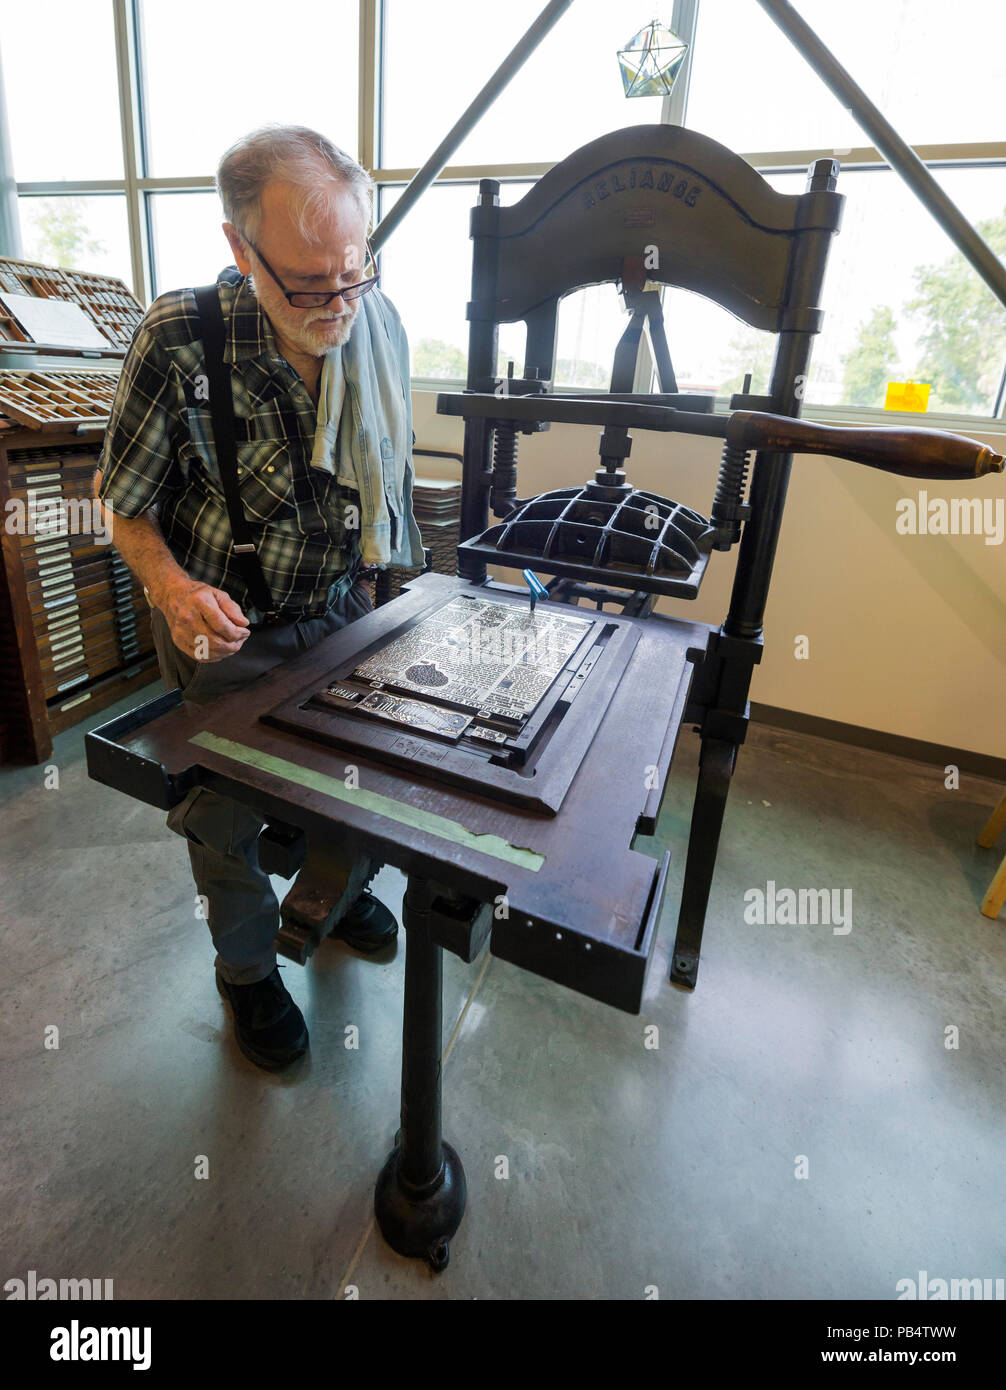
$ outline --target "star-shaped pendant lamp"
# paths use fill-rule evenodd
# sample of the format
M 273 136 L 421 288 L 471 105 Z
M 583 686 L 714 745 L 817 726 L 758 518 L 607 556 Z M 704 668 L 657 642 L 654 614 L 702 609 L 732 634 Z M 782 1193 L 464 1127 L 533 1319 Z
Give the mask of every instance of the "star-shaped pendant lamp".
M 624 49 L 617 51 L 626 97 L 638 97 L 668 94 L 686 56 L 688 45 L 684 43 L 668 28 L 656 19 L 629 40 Z

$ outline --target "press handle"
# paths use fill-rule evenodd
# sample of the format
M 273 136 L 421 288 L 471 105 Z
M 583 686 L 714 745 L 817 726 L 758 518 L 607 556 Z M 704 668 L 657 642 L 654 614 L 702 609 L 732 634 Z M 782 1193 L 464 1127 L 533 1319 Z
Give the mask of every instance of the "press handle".
M 843 458 L 898 475 L 926 479 L 976 478 L 1003 471 L 1005 458 L 981 442 L 962 435 L 914 427 L 837 427 L 759 412 L 733 412 L 726 433 L 727 443 L 745 450 L 815 453 Z

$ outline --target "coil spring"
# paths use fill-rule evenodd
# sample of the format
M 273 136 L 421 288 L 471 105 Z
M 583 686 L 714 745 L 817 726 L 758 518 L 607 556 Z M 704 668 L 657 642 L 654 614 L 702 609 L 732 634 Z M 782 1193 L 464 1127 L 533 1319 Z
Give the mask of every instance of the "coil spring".
M 516 432 L 511 426 L 497 426 L 494 431 L 493 460 L 494 469 L 516 468 L 517 446 Z
M 717 486 L 713 506 L 713 518 L 717 520 L 717 513 L 720 508 L 740 505 L 743 501 L 750 458 L 749 451 L 725 443 L 722 452 Z M 729 519 L 729 512 L 722 518 Z
M 494 429 L 493 454 L 493 475 L 490 504 L 495 515 L 503 517 L 512 510 L 516 497 L 517 455 L 517 432 L 510 423 L 496 425 Z
M 716 550 L 728 550 L 740 538 L 740 520 L 737 513 L 744 499 L 749 461 L 749 451 L 724 443 L 721 458 L 717 486 L 710 517 L 711 523 L 716 529 L 716 539 L 713 543 Z

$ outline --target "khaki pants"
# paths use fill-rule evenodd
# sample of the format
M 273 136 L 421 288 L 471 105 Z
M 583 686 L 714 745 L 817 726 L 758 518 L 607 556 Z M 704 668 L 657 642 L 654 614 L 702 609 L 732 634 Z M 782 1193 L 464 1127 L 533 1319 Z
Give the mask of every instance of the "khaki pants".
M 237 985 L 253 983 L 270 975 L 276 964 L 274 938 L 279 926 L 279 905 L 268 875 L 258 867 L 257 840 L 265 821 L 254 812 L 203 787 L 196 787 L 169 813 L 167 825 L 186 838 L 195 885 L 216 951 L 216 968 L 224 980 Z M 372 609 L 368 592 L 360 583 L 339 598 L 325 617 L 252 631 L 240 651 L 218 662 L 197 662 L 173 644 L 165 617 L 155 608 L 151 614 L 152 632 L 162 677 L 168 689 L 180 687 L 186 700 L 200 705 L 248 684 L 269 669 L 304 652 L 330 634 Z M 337 919 L 352 905 L 382 865 L 374 857 L 347 852 L 342 866 L 344 886 L 337 904 Z

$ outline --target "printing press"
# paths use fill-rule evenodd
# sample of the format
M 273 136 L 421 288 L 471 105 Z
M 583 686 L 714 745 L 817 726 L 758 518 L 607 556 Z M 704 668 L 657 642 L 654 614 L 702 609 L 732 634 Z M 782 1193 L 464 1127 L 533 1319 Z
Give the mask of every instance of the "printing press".
M 702 749 L 670 978 L 685 990 L 695 988 L 707 902 L 729 783 L 750 714 L 748 698 L 794 453 L 838 457 L 909 477 L 971 479 L 1003 470 L 1003 459 L 976 441 L 927 429 L 840 429 L 799 420 L 829 246 L 842 218 L 836 160 L 815 160 L 802 195 L 779 194 L 740 157 L 699 133 L 664 123 L 616 130 L 574 151 L 512 206 L 500 206 L 498 181 L 483 178 L 470 226 L 473 258 L 467 390 L 438 395 L 438 411 L 463 418 L 462 523 L 456 576 L 429 571 L 306 654 L 205 708 L 184 703 L 177 691 L 149 702 L 87 735 L 90 775 L 164 810 L 201 784 L 256 810 L 269 822 L 260 839 L 260 864 L 296 881 L 284 903 L 278 949 L 303 964 L 331 928 L 333 907 L 325 850 L 347 840 L 408 875 L 402 918 L 406 933 L 401 1130 L 376 1184 L 376 1219 L 392 1248 L 443 1269 L 466 1202 L 463 1162 L 441 1135 L 441 973 L 444 948 L 472 963 L 483 950 L 612 1006 L 637 1013 L 661 916 L 671 851 L 656 860 L 633 845 L 654 831 L 680 729 L 694 726 Z M 660 308 L 659 284 L 696 291 L 778 338 L 768 393 L 735 395 L 723 414 L 711 398 L 678 392 Z M 556 393 L 552 389 L 559 299 L 577 288 L 616 282 L 630 312 L 607 393 Z M 666 494 L 632 487 L 631 430 L 712 435 L 724 443 L 707 516 L 673 501 L 674 438 L 666 439 Z M 519 435 L 546 430 L 557 421 L 601 431 L 583 485 L 537 494 L 518 466 Z M 657 598 L 694 599 L 714 553 L 738 550 L 729 610 L 718 627 L 655 611 Z M 528 329 L 522 376 L 496 375 L 499 324 L 521 321 Z M 645 327 L 655 348 L 661 392 L 633 394 L 636 352 Z M 531 606 L 525 585 L 489 579 L 487 565 L 546 576 L 546 595 Z

